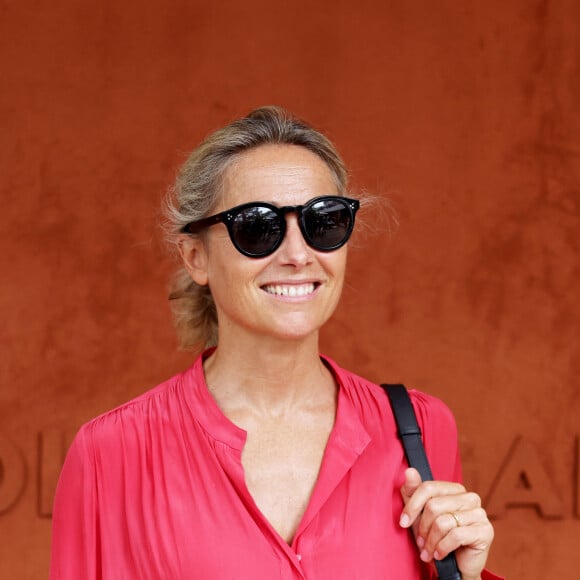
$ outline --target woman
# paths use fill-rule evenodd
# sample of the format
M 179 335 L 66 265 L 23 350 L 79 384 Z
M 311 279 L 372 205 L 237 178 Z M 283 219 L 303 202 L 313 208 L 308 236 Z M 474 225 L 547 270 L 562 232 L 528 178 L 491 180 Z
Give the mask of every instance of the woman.
M 407 469 L 388 400 L 381 388 L 343 369 L 318 353 L 319 330 L 336 308 L 344 280 L 347 246 L 360 202 L 348 197 L 346 170 L 328 139 L 280 109 L 268 106 L 212 134 L 190 157 L 181 172 L 167 212 L 170 233 L 184 265 L 172 294 L 178 328 L 184 345 L 205 345 L 206 349 L 190 369 L 130 402 L 88 423 L 79 432 L 65 462 L 55 501 L 51 577 L 55 579 L 356 579 L 367 580 L 436 578 L 432 562 L 454 549 L 464 580 L 494 577 L 483 570 L 494 533 L 477 496 L 461 486 L 455 425 L 449 410 L 438 400 L 415 391 L 412 396 L 437 482 L 422 483 L 416 470 Z

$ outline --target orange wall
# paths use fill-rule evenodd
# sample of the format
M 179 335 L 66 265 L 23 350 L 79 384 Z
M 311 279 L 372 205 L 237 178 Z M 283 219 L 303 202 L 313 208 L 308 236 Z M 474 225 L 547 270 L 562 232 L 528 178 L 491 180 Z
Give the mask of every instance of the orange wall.
M 186 153 L 209 131 L 258 105 L 275 103 L 288 107 L 332 135 L 350 166 L 355 186 L 392 198 L 402 223 L 392 239 L 385 234 L 386 216 L 367 215 L 368 232 L 355 237 L 347 288 L 340 310 L 323 335 L 323 349 L 345 366 L 378 381 L 402 381 L 446 399 L 459 423 L 467 480 L 482 494 L 497 517 L 492 567 L 514 579 L 573 578 L 580 527 L 580 420 L 578 327 L 580 148 L 580 4 L 576 0 L 460 2 L 333 1 L 280 3 L 263 1 L 56 2 L 8 1 L 0 6 L 0 273 L 1 348 L 0 385 L 0 578 L 39 579 L 47 576 L 52 491 L 67 437 L 91 417 L 138 394 L 189 364 L 190 355 L 177 353 L 166 298 L 166 282 L 172 263 L 164 256 L 156 229 L 160 197 Z

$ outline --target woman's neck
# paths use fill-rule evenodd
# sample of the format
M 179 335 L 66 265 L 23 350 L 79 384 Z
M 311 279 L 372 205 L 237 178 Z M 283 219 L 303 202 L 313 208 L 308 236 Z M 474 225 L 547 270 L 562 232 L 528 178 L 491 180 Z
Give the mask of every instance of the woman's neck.
M 242 340 L 228 341 L 226 336 L 220 340 L 218 348 L 204 363 L 204 370 L 208 387 L 220 407 L 227 414 L 244 409 L 252 413 L 261 415 L 278 416 L 314 405 L 327 404 L 336 397 L 336 387 L 333 375 L 319 357 L 318 346 L 318 334 L 299 340 L 284 340 L 267 337 L 262 338 L 246 337 Z

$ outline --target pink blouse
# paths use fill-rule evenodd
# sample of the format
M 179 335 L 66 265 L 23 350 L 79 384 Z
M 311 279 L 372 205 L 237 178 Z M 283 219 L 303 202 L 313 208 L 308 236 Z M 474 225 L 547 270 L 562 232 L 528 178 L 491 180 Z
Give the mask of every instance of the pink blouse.
M 226 580 L 405 580 L 435 578 L 434 573 L 420 562 L 417 549 L 409 531 L 399 528 L 398 521 L 403 506 L 399 490 L 406 465 L 387 397 L 380 387 L 338 367 L 333 361 L 325 358 L 340 385 L 336 421 L 327 446 L 317 482 L 309 504 L 291 545 L 284 541 L 259 511 L 246 487 L 241 459 L 246 433 L 224 417 L 205 385 L 201 355 L 191 368 L 133 400 L 83 425 L 69 450 L 58 485 L 54 506 L 51 580 L 177 580 L 181 579 Z M 413 390 L 412 395 L 435 479 L 459 480 L 461 476 L 455 423 L 449 409 L 439 400 Z

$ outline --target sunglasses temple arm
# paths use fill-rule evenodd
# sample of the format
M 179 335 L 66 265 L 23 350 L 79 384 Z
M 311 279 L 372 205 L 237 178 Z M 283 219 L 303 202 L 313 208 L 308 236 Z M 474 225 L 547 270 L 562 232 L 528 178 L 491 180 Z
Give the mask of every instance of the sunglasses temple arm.
M 189 223 L 184 226 L 181 231 L 184 233 L 191 233 L 189 234 L 197 233 L 202 230 L 208 227 L 216 224 L 222 222 L 227 223 L 228 215 L 227 211 L 222 213 L 218 214 Z

